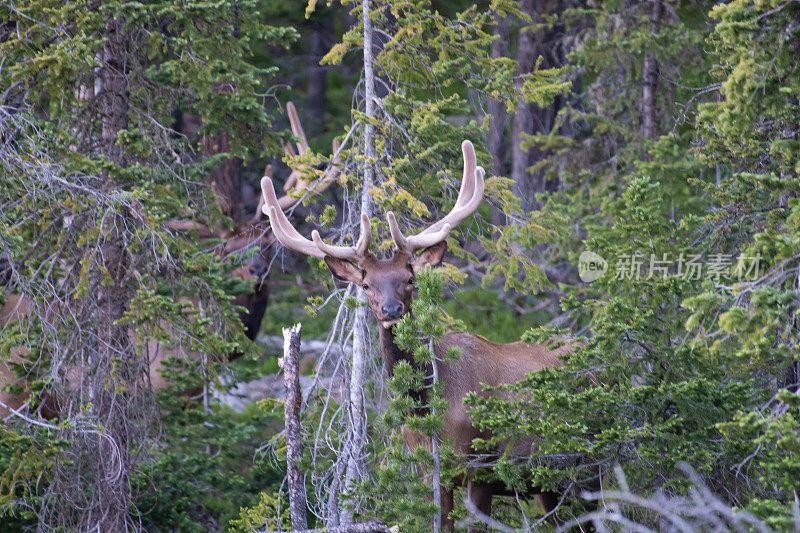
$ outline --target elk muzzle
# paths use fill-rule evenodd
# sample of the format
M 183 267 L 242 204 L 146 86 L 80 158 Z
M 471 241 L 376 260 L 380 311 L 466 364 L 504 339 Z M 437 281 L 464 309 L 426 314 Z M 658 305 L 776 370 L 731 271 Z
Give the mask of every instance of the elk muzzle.
M 404 313 L 404 307 L 402 303 L 398 301 L 391 301 L 381 306 L 381 310 L 385 320 L 396 320 L 402 317 Z

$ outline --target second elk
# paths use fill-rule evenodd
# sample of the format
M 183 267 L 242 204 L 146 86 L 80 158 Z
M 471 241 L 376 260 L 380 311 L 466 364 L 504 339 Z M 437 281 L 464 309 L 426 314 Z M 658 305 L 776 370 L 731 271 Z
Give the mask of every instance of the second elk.
M 251 285 L 252 290 L 238 295 L 231 303 L 241 308 L 239 315 L 249 340 L 255 340 L 267 307 L 269 294 L 268 271 L 275 238 L 262 209 L 263 197 L 255 215 L 244 223 L 235 223 L 232 229 L 220 226 L 214 227 L 202 221 L 190 220 L 171 220 L 164 223 L 165 229 L 198 237 L 201 242 L 221 241 L 210 249 L 223 260 L 238 265 L 231 274 Z M 26 358 L 31 347 L 21 345 L 11 347 L 9 360 L 0 360 L 0 419 L 5 419 L 24 409 L 32 398 L 29 375 L 18 377 L 15 368 L 22 368 L 27 375 L 31 370 Z M 172 324 L 161 324 L 176 340 L 174 345 L 168 346 L 150 338 L 143 346 L 149 370 L 146 375 L 153 390 L 158 393 L 170 384 L 163 371 L 168 357 L 200 361 L 201 354 L 182 347 L 181 340 L 186 333 L 177 330 Z M 308 179 L 311 171 L 307 169 L 294 169 L 286 180 L 285 190 L 287 194 L 277 200 L 277 206 L 283 211 L 290 211 L 307 195 L 319 195 L 334 183 L 339 173 L 338 161 L 334 160 L 319 180 Z M 45 397 L 38 410 L 41 415 L 47 418 L 66 416 L 63 397 L 79 388 L 82 381 L 80 377 L 86 369 L 74 365 L 55 371 L 65 373 L 68 391 L 55 391 Z M 10 323 L 25 321 L 38 311 L 25 294 L 7 294 L 4 304 L 0 305 L 0 334 Z M 302 156 L 310 151 L 296 110 L 290 101 L 287 110 L 293 134 L 300 139 L 296 148 Z M 200 312 L 197 300 L 181 299 L 187 313 Z M 43 318 L 50 323 L 59 311 L 48 301 L 42 307 L 48 310 Z M 211 354 L 219 359 L 231 361 L 241 356 L 239 351 L 225 354 Z M 294 157 L 295 151 L 288 144 L 285 152 Z M 199 394 L 199 390 L 188 390 L 184 393 L 189 396 Z M 334 156 L 339 146 L 333 143 Z M 269 166 L 265 174 L 272 176 Z M 250 255 L 245 261 L 240 258 Z

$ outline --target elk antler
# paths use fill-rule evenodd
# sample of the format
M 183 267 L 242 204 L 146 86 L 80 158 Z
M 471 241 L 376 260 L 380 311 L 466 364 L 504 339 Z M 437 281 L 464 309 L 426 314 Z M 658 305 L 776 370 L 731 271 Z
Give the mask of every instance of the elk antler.
M 308 240 L 297 232 L 281 209 L 277 199 L 272 181 L 269 177 L 263 177 L 261 183 L 264 200 L 263 210 L 269 216 L 273 234 L 284 246 L 298 252 L 320 258 L 326 255 L 358 262 L 366 257 L 371 239 L 371 224 L 366 214 L 362 214 L 361 221 L 361 234 L 356 245 L 352 247 L 327 245 L 321 238 L 317 230 L 312 231 L 312 240 Z
M 284 186 L 284 191 L 288 192 L 293 189 L 297 192 L 290 195 L 288 194 L 279 199 L 280 209 L 284 210 L 296 204 L 303 195 L 303 191 L 308 190 L 311 182 L 303 179 L 303 174 L 301 170 L 293 169 Z M 298 115 L 293 102 L 288 102 L 286 108 L 293 134 L 301 140 L 297 144 L 297 150 L 300 155 L 305 155 L 310 149 Z M 330 167 L 314 190 L 314 194 L 320 194 L 329 188 L 339 174 L 340 159 L 337 155 Z M 283 151 L 290 157 L 295 157 L 296 153 L 291 145 L 287 143 Z M 334 140 L 332 144 L 333 154 L 337 154 L 339 147 L 338 141 Z
M 405 237 L 400 230 L 393 212 L 387 212 L 387 221 L 396 249 L 411 254 L 417 250 L 427 248 L 444 240 L 452 228 L 476 211 L 483 197 L 485 169 L 478 167 L 474 147 L 470 141 L 466 140 L 462 144 L 462 148 L 464 163 L 464 174 L 456 203 L 447 215 L 418 234 L 410 237 Z
M 463 141 L 462 146 L 464 157 L 464 177 L 455 206 L 443 219 L 433 224 L 418 235 L 406 238 L 400 231 L 393 212 L 386 213 L 391 234 L 397 249 L 412 254 L 415 250 L 429 247 L 445 239 L 451 228 L 473 213 L 481 202 L 484 190 L 484 169 L 476 166 L 476 159 L 473 144 L 468 141 Z M 313 230 L 311 241 L 297 232 L 281 209 L 271 179 L 265 176 L 261 182 L 264 199 L 263 211 L 269 216 L 274 235 L 284 246 L 298 252 L 315 257 L 330 256 L 359 263 L 367 256 L 371 237 L 371 225 L 369 219 L 364 213 L 361 217 L 361 234 L 355 246 L 334 246 L 326 244 L 321 238 L 317 230 Z

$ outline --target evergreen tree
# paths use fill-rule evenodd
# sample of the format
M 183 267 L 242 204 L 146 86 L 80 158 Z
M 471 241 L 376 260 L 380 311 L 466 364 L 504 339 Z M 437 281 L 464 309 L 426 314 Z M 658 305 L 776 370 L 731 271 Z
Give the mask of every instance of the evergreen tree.
M 295 32 L 260 23 L 256 3 L 178 4 L 101 3 L 32 1 L 0 6 L 4 23 L 2 39 L 2 183 L 0 191 L 0 254 L 10 262 L 8 289 L 31 302 L 33 312 L 4 337 L 4 358 L 13 346 L 25 346 L 27 363 L 7 359 L 37 389 L 57 398 L 61 424 L 18 425 L 2 434 L 30 447 L 7 462 L 5 512 L 32 508 L 41 528 L 122 530 L 142 524 L 137 502 L 153 485 L 137 481 L 151 455 L 157 454 L 158 412 L 147 378 L 149 340 L 214 357 L 240 350 L 251 351 L 229 299 L 242 286 L 231 281 L 229 268 L 192 238 L 177 236 L 163 224 L 166 219 L 201 217 L 225 224 L 202 181 L 206 174 L 230 155 L 205 156 L 196 142 L 178 132 L 173 116 L 182 109 L 202 116 L 202 135 L 230 134 L 230 154 L 247 157 L 279 146 L 279 137 L 268 132 L 270 117 L 257 97 L 275 70 L 257 68 L 250 60 L 252 42 L 289 43 Z M 17 431 L 31 434 L 20 442 Z M 226 83 L 236 90 L 219 90 Z M 211 365 L 201 373 L 207 379 Z
M 800 44 L 796 28 L 800 12 L 799 6 L 778 2 L 753 2 L 737 1 L 715 7 L 709 14 L 715 27 L 707 39 L 716 64 L 712 72 L 719 87 L 719 100 L 703 104 L 699 109 L 697 159 L 718 171 L 718 181 L 700 189 L 709 196 L 708 214 L 701 219 L 708 252 L 729 255 L 732 283 L 704 283 L 701 293 L 683 303 L 693 312 L 685 324 L 693 349 L 725 369 L 727 379 L 747 383 L 756 398 L 719 427 L 733 465 L 734 480 L 726 489 L 734 494 L 739 505 L 750 509 L 781 530 L 798 526 L 791 509 L 800 485 L 800 465 L 796 456 L 800 427 L 798 391 L 798 225 L 800 206 L 797 200 L 800 153 L 798 96 L 800 92 L 800 71 L 796 60 Z
M 583 24 L 583 41 L 570 55 L 585 91 L 559 114 L 559 128 L 551 134 L 530 139 L 549 153 L 539 166 L 567 184 L 564 196 L 547 197 L 546 212 L 558 213 L 576 233 L 553 227 L 552 251 L 575 250 L 569 255 L 577 266 L 581 250 L 598 253 L 608 268 L 598 280 L 565 288 L 564 310 L 586 335 L 585 346 L 566 359 L 563 369 L 539 373 L 509 389 L 531 396 L 520 401 L 472 398 L 476 420 L 499 435 L 538 435 L 539 450 L 532 458 L 505 458 L 495 470 L 510 484 L 528 480 L 554 491 L 608 484 L 614 464 L 621 464 L 628 488 L 639 494 L 683 494 L 690 485 L 677 467 L 684 461 L 694 468 L 707 486 L 736 506 L 746 506 L 784 528 L 790 523 L 789 502 L 797 485 L 796 463 L 789 458 L 797 435 L 795 397 L 774 384 L 795 359 L 795 249 L 791 228 L 792 180 L 796 178 L 797 70 L 794 60 L 797 48 L 791 29 L 798 12 L 790 4 L 742 1 L 721 5 L 660 2 L 638 3 L 610 2 L 564 11 L 564 19 Z M 540 327 L 523 336 L 528 342 L 551 339 L 556 331 Z M 654 5 L 661 4 L 660 20 L 654 25 Z M 653 60 L 660 80 L 653 86 Z M 641 522 L 655 525 L 655 513 Z

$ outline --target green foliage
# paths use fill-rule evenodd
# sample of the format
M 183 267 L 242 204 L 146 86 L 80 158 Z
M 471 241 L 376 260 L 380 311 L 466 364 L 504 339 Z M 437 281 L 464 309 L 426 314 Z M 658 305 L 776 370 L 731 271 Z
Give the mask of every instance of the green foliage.
M 533 482 L 551 490 L 565 490 L 572 482 L 592 480 L 598 466 L 620 461 L 632 486 L 657 488 L 675 476 L 679 461 L 691 462 L 698 471 L 715 474 L 717 482 L 725 479 L 729 452 L 716 426 L 758 398 L 744 381 L 729 379 L 720 360 L 710 360 L 686 343 L 675 343 L 673 324 L 682 324 L 689 312 L 679 305 L 693 285 L 676 272 L 650 278 L 632 279 L 620 277 L 612 266 L 606 274 L 588 287 L 581 287 L 563 301 L 566 308 L 591 315 L 592 336 L 565 361 L 564 371 L 539 372 L 507 390 L 526 393 L 508 399 L 471 397 L 468 402 L 475 406 L 474 419 L 498 436 L 488 442 L 536 434 L 538 450 L 533 460 L 520 469 L 533 477 Z M 614 257 L 652 249 L 658 258 L 665 253 L 674 258 L 691 250 L 689 239 L 664 214 L 663 198 L 659 185 L 646 178 L 632 180 L 620 201 L 610 205 L 605 214 L 618 222 L 611 228 L 597 228 L 586 246 L 613 263 Z M 527 342 L 559 339 L 551 329 L 527 334 Z M 497 473 L 511 483 L 516 478 L 503 471 L 499 465 Z
M 165 435 L 163 447 L 154 454 L 154 460 L 136 481 L 142 488 L 143 497 L 137 503 L 139 518 L 147 530 L 209 531 L 222 529 L 245 508 L 263 500 L 265 493 L 276 490 L 282 482 L 284 469 L 277 465 L 254 461 L 253 451 L 262 441 L 264 437 L 279 430 L 282 424 L 280 413 L 259 409 L 237 414 L 217 405 L 205 410 L 202 405 L 186 406 L 182 386 L 177 383 L 160 394 L 160 404 L 170 410 L 163 420 Z
M 49 473 L 55 460 L 62 460 L 61 452 L 69 443 L 53 437 L 50 432 L 40 431 L 32 435 L 17 432 L 4 422 L 0 422 L 0 496 L 0 508 L 3 518 L 3 530 L 19 530 L 35 525 L 37 520 L 35 510 L 39 502 L 39 495 L 35 492 L 36 483 L 49 481 Z M 32 502 L 32 507 L 18 505 L 20 501 Z M 44 472 L 45 479 L 41 480 Z
M 289 508 L 286 502 L 289 497 L 285 494 L 270 494 L 264 491 L 260 494 L 258 503 L 254 507 L 241 509 L 239 519 L 232 519 L 229 524 L 230 531 L 237 533 L 250 533 L 256 530 L 291 530 L 291 520 Z
M 590 250 L 608 261 L 605 273 L 592 283 L 561 287 L 566 293 L 561 305 L 575 323 L 586 323 L 588 335 L 560 369 L 540 372 L 504 389 L 515 392 L 510 399 L 470 397 L 475 422 L 494 433 L 486 445 L 511 437 L 536 436 L 537 451 L 530 457 L 505 457 L 494 472 L 511 485 L 528 478 L 553 491 L 608 478 L 612 464 L 619 463 L 632 490 L 640 495 L 663 491 L 683 495 L 689 488 L 676 468 L 682 460 L 691 465 L 711 489 L 784 530 L 792 525 L 791 507 L 800 477 L 796 451 L 799 432 L 797 394 L 785 388 L 784 372 L 797 358 L 797 178 L 800 77 L 796 63 L 797 35 L 793 25 L 799 13 L 796 5 L 783 2 L 736 1 L 716 6 L 667 2 L 659 34 L 654 34 L 647 12 L 610 2 L 565 11 L 559 20 L 574 26 L 582 38 L 570 55 L 587 93 L 560 111 L 554 131 L 528 139 L 546 153 L 536 170 L 565 181 L 565 194 L 547 196 L 545 212 L 564 217 L 560 225 L 545 222 L 553 254 L 564 254 L 577 264 L 580 251 Z M 662 78 L 675 81 L 671 91 L 658 90 L 660 138 L 643 138 L 641 80 L 644 58 L 654 52 Z M 526 342 L 550 342 L 560 334 L 544 327 L 522 336 Z M 692 262 L 703 271 L 691 276 Z
M 727 286 L 704 286 L 698 297 L 685 303 L 694 312 L 686 327 L 694 346 L 713 360 L 729 360 L 728 373 L 750 379 L 761 396 L 761 402 L 753 402 L 718 427 L 738 456 L 737 473 L 746 470 L 750 486 L 743 503 L 752 511 L 768 519 L 773 526 L 786 529 L 792 522 L 791 503 L 797 490 L 800 468 L 796 453 L 800 424 L 796 394 L 780 388 L 790 383 L 779 374 L 798 360 L 798 333 L 797 312 L 798 234 L 796 222 L 800 212 L 796 199 L 800 154 L 797 125 L 800 118 L 797 95 L 800 91 L 800 71 L 794 59 L 798 35 L 788 30 L 800 12 L 797 6 L 775 2 L 736 2 L 715 7 L 709 14 L 716 26 L 707 39 L 718 62 L 713 73 L 720 84 L 720 100 L 702 105 L 698 115 L 698 129 L 704 142 L 697 156 L 704 163 L 725 168 L 719 188 L 711 190 L 715 211 L 703 218 L 715 246 L 734 252 L 737 265 L 749 258 L 758 257 L 758 272 Z
M 236 352 L 252 357 L 257 349 L 245 336 L 231 298 L 253 288 L 232 277 L 232 268 L 193 232 L 178 235 L 163 222 L 195 218 L 223 228 L 231 224 L 214 206 L 212 191 L 202 185 L 209 171 L 232 155 L 247 158 L 281 149 L 282 136 L 270 131 L 273 114 L 257 95 L 267 91 L 278 70 L 253 62 L 254 46 L 287 46 L 298 36 L 293 29 L 270 26 L 260 15 L 257 2 L 165 3 L 107 2 L 95 7 L 83 3 L 34 0 L 0 6 L 0 15 L 12 32 L 3 34 L 0 124 L 0 256 L 15 267 L 1 295 L 22 294 L 33 307 L 29 316 L 4 328 L 0 357 L 23 379 L 15 392 L 25 388 L 33 393 L 23 413 L 36 420 L 38 407 L 49 400 L 73 416 L 46 430 L 17 417 L 2 425 L 0 522 L 17 515 L 44 528 L 91 529 L 82 519 L 95 520 L 108 511 L 108 500 L 130 509 L 126 524 L 145 523 L 150 530 L 204 530 L 218 528 L 259 492 L 254 487 L 273 476 L 240 468 L 250 457 L 255 433 L 269 428 L 263 420 L 244 420 L 189 404 L 186 392 L 214 381 L 220 360 Z M 163 375 L 173 384 L 170 393 L 154 403 L 147 370 L 155 350 L 183 350 L 184 356 L 168 365 Z M 113 287 L 118 287 L 116 304 L 123 308 L 113 323 L 123 348 L 109 361 L 101 361 L 103 324 L 110 316 L 101 299 Z M 114 444 L 125 464 L 114 463 L 125 494 L 100 494 L 112 454 L 103 455 L 97 440 Z M 203 138 L 227 133 L 231 140 L 228 154 L 208 155 Z M 180 113 L 196 113 L 203 124 L 199 134 L 181 131 Z M 121 275 L 107 259 L 110 240 L 120 251 Z M 122 89 L 109 86 L 110 71 L 122 74 Z
M 382 419 L 382 425 L 392 432 L 391 443 L 375 473 L 376 484 L 369 483 L 360 489 L 369 498 L 365 508 L 373 510 L 374 515 L 389 523 L 398 523 L 403 531 L 429 531 L 434 515 L 438 511 L 431 498 L 432 489 L 431 482 L 432 470 L 435 464 L 430 443 L 441 432 L 448 404 L 441 396 L 441 383 L 431 380 L 433 356 L 440 365 L 445 358 L 457 358 L 460 354 L 433 354 L 429 348 L 446 332 L 447 320 L 440 307 L 443 295 L 445 275 L 427 267 L 415 277 L 419 295 L 412 303 L 411 313 L 405 315 L 394 328 L 397 345 L 411 356 L 395 366 L 388 384 L 392 397 Z M 441 467 L 441 484 L 451 488 L 456 459 L 449 443 L 442 443 L 438 449 Z M 409 451 L 398 433 L 401 426 L 417 434 L 420 446 Z
M 504 290 L 514 290 L 521 293 L 538 293 L 549 284 L 546 276 L 542 270 L 533 260 L 518 252 L 521 246 L 532 250 L 537 244 L 547 242 L 547 237 L 551 235 L 541 224 L 541 220 L 545 218 L 541 214 L 521 224 L 505 227 L 498 231 L 496 238 L 481 237 L 481 245 L 497 260 L 487 270 L 482 283 L 483 288 L 489 287 L 496 278 L 505 278 Z

